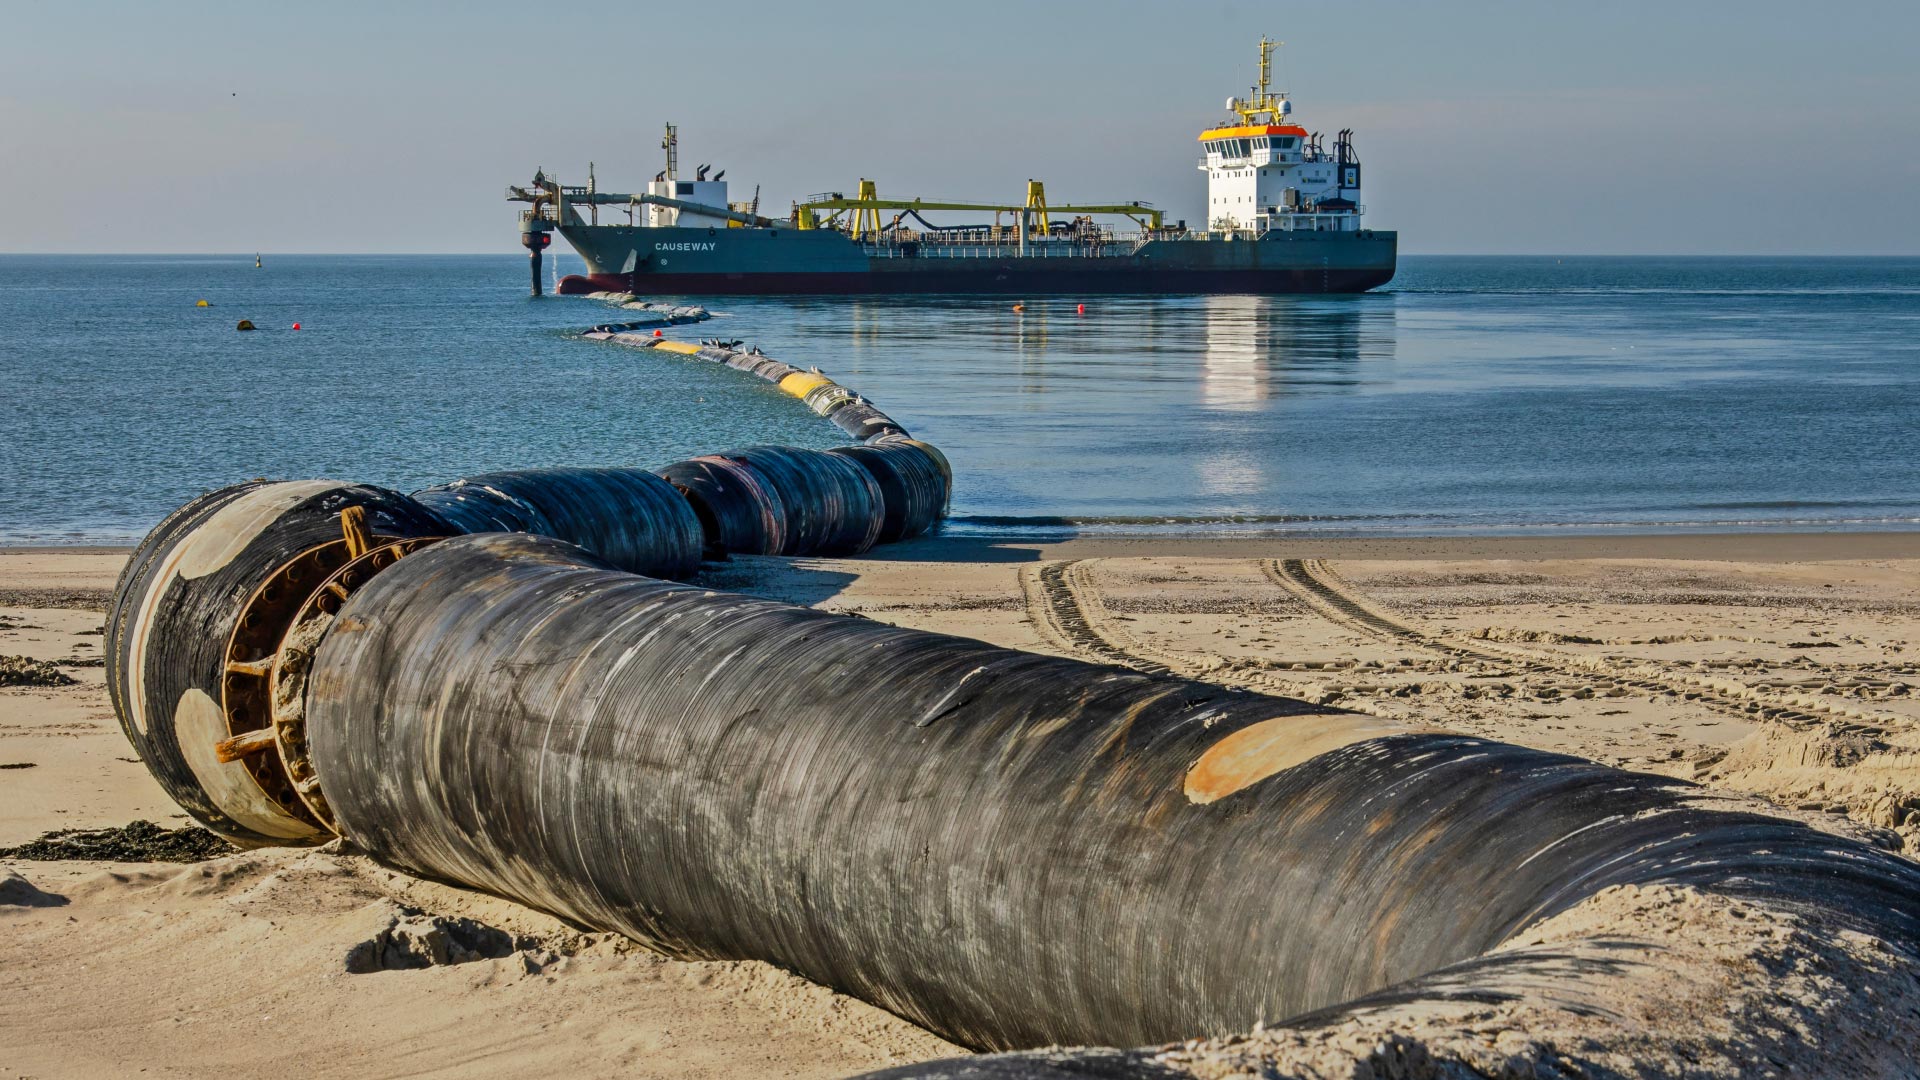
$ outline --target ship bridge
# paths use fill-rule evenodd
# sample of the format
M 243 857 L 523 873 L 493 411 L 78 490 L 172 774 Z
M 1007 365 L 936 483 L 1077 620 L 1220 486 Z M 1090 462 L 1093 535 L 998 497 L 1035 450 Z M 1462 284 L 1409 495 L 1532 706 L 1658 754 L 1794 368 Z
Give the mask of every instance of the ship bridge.
M 1360 165 L 1352 150 L 1350 129 L 1339 132 L 1330 151 L 1323 144 L 1322 136 L 1292 121 L 1293 106 L 1286 93 L 1270 90 L 1272 50 L 1282 43 L 1261 38 L 1259 79 L 1247 98 L 1229 98 L 1226 106 L 1233 119 L 1198 135 L 1203 151 L 1197 167 L 1209 177 L 1208 230 L 1221 233 L 1259 235 L 1273 230 L 1357 231 L 1361 228 Z

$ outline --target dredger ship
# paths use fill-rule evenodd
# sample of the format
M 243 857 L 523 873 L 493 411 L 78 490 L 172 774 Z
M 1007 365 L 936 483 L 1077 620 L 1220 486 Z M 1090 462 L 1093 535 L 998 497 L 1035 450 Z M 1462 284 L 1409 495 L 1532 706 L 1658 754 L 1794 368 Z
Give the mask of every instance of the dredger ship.
M 1203 230 L 1168 222 L 1149 202 L 1049 205 L 1041 182 L 1029 180 L 1025 202 L 1004 204 L 880 198 L 873 181 L 862 179 L 851 198 L 834 191 L 796 202 L 783 220 L 761 214 L 758 191 L 747 202 L 731 202 L 724 174 L 701 164 L 689 180 L 679 174 L 677 130 L 666 126 L 665 167 L 641 194 L 603 193 L 591 176 L 585 186 L 567 186 L 539 171 L 529 187 L 509 187 L 508 200 L 531 204 L 521 215 L 522 241 L 531 255 L 533 292 L 541 292 L 541 256 L 556 231 L 580 254 L 589 272 L 560 280 L 563 295 L 605 291 L 645 295 L 995 293 L 1015 294 L 1320 293 L 1359 292 L 1387 283 L 1396 271 L 1397 233 L 1364 228 L 1360 165 L 1348 129 L 1328 141 L 1294 121 L 1288 94 L 1270 90 L 1273 42 L 1261 39 L 1259 78 L 1248 96 L 1228 98 L 1224 123 L 1201 132 L 1199 168 L 1208 178 L 1208 217 Z M 924 214 L 993 214 L 992 223 L 934 224 Z

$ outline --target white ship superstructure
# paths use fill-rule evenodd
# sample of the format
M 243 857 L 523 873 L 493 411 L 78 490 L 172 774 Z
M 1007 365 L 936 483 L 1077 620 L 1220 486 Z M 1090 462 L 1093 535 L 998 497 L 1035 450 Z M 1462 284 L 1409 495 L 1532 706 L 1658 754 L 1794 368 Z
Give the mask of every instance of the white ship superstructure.
M 1330 151 L 1323 144 L 1322 137 L 1291 121 L 1292 105 L 1286 94 L 1270 91 L 1271 52 L 1279 43 L 1261 39 L 1259 79 L 1248 98 L 1230 98 L 1225 106 L 1234 118 L 1222 126 L 1203 131 L 1199 137 L 1204 153 L 1197 167 L 1208 175 L 1209 193 L 1207 227 L 1210 232 L 1263 234 L 1271 230 L 1354 231 L 1361 230 L 1360 165 L 1352 150 L 1350 129 L 1339 132 Z

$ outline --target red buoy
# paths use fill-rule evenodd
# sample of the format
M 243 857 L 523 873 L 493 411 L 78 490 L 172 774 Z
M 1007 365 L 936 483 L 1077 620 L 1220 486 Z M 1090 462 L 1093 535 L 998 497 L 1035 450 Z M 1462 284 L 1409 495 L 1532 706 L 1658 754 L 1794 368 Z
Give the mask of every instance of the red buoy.
M 657 338 L 663 336 L 663 331 L 659 329 L 655 329 L 652 336 Z
M 1077 314 L 1085 314 L 1085 303 L 1077 304 L 1077 309 L 1076 307 Z
M 296 322 L 292 324 L 292 329 L 296 331 L 301 329 L 300 323 Z

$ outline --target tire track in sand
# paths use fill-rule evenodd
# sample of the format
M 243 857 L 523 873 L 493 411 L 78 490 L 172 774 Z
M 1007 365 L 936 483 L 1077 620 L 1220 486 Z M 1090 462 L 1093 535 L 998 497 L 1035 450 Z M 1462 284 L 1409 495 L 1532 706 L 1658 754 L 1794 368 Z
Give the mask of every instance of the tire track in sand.
M 1168 649 L 1144 641 L 1125 629 L 1107 608 L 1093 573 L 1097 558 L 1032 564 L 1021 568 L 1020 579 L 1029 621 L 1049 644 L 1066 653 L 1151 674 L 1169 674 L 1217 683 L 1227 683 L 1304 701 L 1387 718 L 1403 719 L 1398 713 L 1363 702 L 1345 700 L 1353 694 L 1367 692 L 1375 688 L 1307 683 L 1281 678 L 1263 670 L 1248 670 L 1246 663 L 1207 653 L 1190 653 Z
M 1151 674 L 1171 674 L 1172 666 L 1158 662 L 1139 651 L 1117 646 L 1097 631 L 1078 590 L 1069 580 L 1069 575 L 1081 570 L 1084 560 L 1029 564 L 1020 569 L 1020 580 L 1029 621 L 1050 644 L 1066 653 Z
M 1908 726 L 1906 718 L 1846 708 L 1800 696 L 1788 698 L 1767 694 L 1744 684 L 1675 673 L 1652 664 L 1615 657 L 1587 657 L 1536 647 L 1522 647 L 1476 639 L 1470 642 L 1427 630 L 1378 606 L 1331 569 L 1323 560 L 1277 559 L 1259 561 L 1263 574 L 1323 618 L 1353 631 L 1457 659 L 1512 666 L 1538 674 L 1576 677 L 1606 683 L 1623 691 L 1679 697 L 1744 720 L 1772 722 L 1799 728 L 1837 728 L 1840 732 L 1879 735 Z

